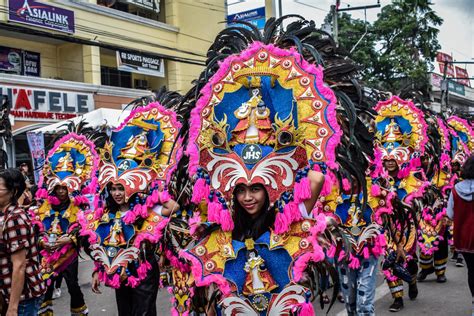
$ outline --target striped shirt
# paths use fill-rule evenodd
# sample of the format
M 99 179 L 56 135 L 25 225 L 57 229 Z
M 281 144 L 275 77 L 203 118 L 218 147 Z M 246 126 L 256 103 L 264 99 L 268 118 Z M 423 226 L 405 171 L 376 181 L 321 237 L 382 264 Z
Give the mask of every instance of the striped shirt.
M 39 297 L 45 292 L 46 288 L 45 284 L 40 275 L 40 259 L 35 236 L 31 222 L 26 212 L 20 208 L 11 206 L 7 210 L 5 214 L 1 214 L 0 219 L 0 288 L 5 299 L 8 303 L 10 297 L 13 265 L 10 255 L 25 248 L 26 254 L 25 285 L 21 296 L 21 300 Z

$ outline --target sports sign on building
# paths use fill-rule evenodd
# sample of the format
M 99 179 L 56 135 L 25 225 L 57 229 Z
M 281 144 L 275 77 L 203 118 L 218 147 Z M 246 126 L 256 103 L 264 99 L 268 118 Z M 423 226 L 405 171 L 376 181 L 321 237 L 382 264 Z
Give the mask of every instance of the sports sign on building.
M 165 77 L 164 63 L 163 59 L 153 56 L 141 53 L 137 53 L 122 51 L 116 51 L 117 64 L 118 70 L 124 71 L 150 75 L 160 77 Z
M 11 102 L 11 109 L 10 113 L 16 120 L 25 121 L 57 121 L 72 118 L 77 116 L 94 110 L 94 101 L 92 93 L 82 93 L 60 90 L 53 90 L 37 88 L 33 88 L 22 86 L 15 86 L 4 84 L 0 84 L 0 95 L 6 95 Z
M 74 33 L 75 29 L 74 12 L 72 11 L 31 0 L 9 0 L 9 21 L 30 25 L 67 33 Z

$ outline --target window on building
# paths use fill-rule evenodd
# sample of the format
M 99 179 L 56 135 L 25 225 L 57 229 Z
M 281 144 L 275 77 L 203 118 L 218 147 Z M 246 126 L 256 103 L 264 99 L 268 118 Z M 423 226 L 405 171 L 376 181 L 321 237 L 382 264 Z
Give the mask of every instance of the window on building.
M 126 72 L 118 70 L 115 68 L 101 66 L 101 81 L 102 85 L 114 86 L 119 87 L 128 88 L 132 88 L 132 76 L 130 72 Z
M 160 0 L 98 0 L 98 4 L 117 10 L 139 16 L 145 18 L 157 21 L 164 22 L 162 19 L 163 15 L 160 15 Z

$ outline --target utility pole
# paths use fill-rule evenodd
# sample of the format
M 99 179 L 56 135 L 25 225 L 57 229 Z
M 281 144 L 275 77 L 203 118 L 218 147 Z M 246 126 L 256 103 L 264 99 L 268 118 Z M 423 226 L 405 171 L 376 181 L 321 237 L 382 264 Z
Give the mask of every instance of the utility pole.
M 339 8 L 340 2 L 340 0 L 336 0 L 336 5 L 331 5 L 331 10 L 330 10 L 333 17 L 333 37 L 337 45 L 338 43 L 338 12 L 351 11 L 358 10 L 362 10 L 366 11 L 368 9 L 377 8 L 381 8 L 380 1 L 381 0 L 377 0 L 377 4 L 374 5 L 362 6 L 355 7 Z

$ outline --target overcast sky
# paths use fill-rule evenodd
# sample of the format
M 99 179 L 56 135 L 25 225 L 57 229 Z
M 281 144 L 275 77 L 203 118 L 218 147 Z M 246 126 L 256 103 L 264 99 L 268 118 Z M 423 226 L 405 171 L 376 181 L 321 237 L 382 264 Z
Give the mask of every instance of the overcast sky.
M 474 61 L 474 0 L 431 0 L 434 3 L 433 8 L 439 16 L 443 18 L 444 22 L 440 29 L 439 40 L 442 47 L 441 51 L 450 54 L 458 61 Z M 314 20 L 319 27 L 328 13 L 331 4 L 335 4 L 335 0 L 281 0 L 283 14 L 288 14 L 292 13 L 301 15 L 308 19 Z M 228 4 L 228 13 L 231 14 L 264 6 L 265 0 L 227 0 Z M 341 2 L 340 8 L 344 8 L 349 5 L 353 7 L 376 4 L 378 0 L 346 0 Z M 380 8 L 376 8 L 367 10 L 367 17 L 368 21 L 374 21 L 380 12 Z M 364 19 L 364 10 L 348 11 L 355 18 Z M 474 77 L 474 65 L 467 65 L 468 72 L 470 77 Z M 380 0 L 382 6 L 389 4 L 391 0 Z M 471 87 L 474 83 L 471 80 Z

